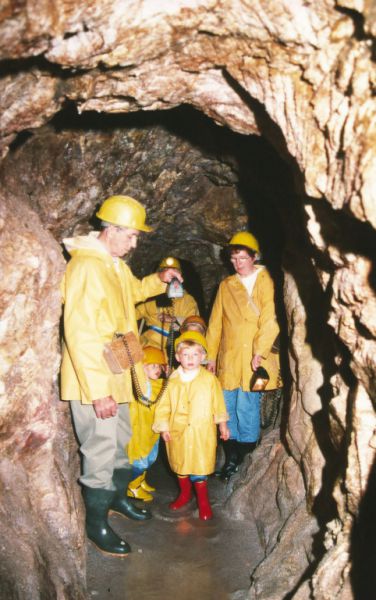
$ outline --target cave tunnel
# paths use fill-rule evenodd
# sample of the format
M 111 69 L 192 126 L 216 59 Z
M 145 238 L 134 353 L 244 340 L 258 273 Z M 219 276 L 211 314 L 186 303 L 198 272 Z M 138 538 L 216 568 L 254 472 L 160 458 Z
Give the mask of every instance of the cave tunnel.
M 99 1 L 73 7 L 59 0 L 53 12 L 39 6 L 39 22 L 31 17 L 31 1 L 1 14 L 0 135 L 2 158 L 0 164 L 1 336 L 1 526 L 0 599 L 17 599 L 158 598 L 177 592 L 182 597 L 266 600 L 367 600 L 374 597 L 375 519 L 374 498 L 376 309 L 375 292 L 375 146 L 374 9 L 329 2 L 319 10 L 315 4 L 297 1 L 293 11 L 273 3 L 220 2 L 211 7 L 182 0 L 157 11 L 149 0 L 127 6 L 127 19 L 123 20 L 124 3 Z M 61 313 L 60 284 L 68 258 L 61 241 L 99 228 L 95 213 L 106 196 L 127 194 L 143 203 L 154 232 L 141 235 L 136 249 L 125 260 L 139 279 L 155 271 L 161 259 L 169 254 L 181 259 L 186 290 L 195 297 L 202 315 L 208 320 L 219 283 L 232 271 L 224 250 L 234 232 L 249 229 L 260 240 L 261 260 L 274 280 L 276 309 L 281 332 L 281 365 L 284 389 L 276 422 L 262 432 L 260 443 L 228 483 L 210 479 L 217 521 L 201 525 L 193 509 L 173 520 L 165 509 L 176 488 L 163 452 L 152 473 L 157 492 L 151 526 L 113 518 L 134 551 L 125 561 L 104 556 L 88 545 L 84 528 L 84 510 L 78 478 L 81 465 L 67 402 L 60 401 Z M 217 461 L 224 459 L 219 446 Z

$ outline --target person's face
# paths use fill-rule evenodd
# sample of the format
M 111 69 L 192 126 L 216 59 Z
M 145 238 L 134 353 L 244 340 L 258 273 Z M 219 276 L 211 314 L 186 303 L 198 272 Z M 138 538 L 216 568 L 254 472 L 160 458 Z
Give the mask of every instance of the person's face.
M 176 354 L 176 359 L 181 365 L 184 371 L 188 371 L 196 369 L 200 366 L 205 356 L 205 353 L 202 347 L 198 344 L 195 344 L 191 346 L 185 346 L 180 348 Z
M 152 380 L 155 380 L 160 378 L 162 371 L 162 365 L 155 363 L 147 363 L 149 364 L 144 364 L 144 370 L 147 377 Z
M 121 257 L 129 253 L 131 250 L 136 248 L 140 231 L 135 229 L 116 226 L 110 226 L 107 230 L 107 243 L 110 254 L 114 257 Z
M 236 272 L 241 276 L 246 276 L 251 274 L 255 270 L 254 263 L 256 259 L 256 255 L 250 256 L 246 250 L 238 250 L 232 252 L 230 260 Z

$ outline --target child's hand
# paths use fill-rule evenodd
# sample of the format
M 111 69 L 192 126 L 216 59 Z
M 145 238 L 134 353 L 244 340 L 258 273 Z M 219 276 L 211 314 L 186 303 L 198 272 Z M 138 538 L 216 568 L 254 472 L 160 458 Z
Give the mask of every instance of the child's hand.
M 215 375 L 216 373 L 216 361 L 214 360 L 208 360 L 207 363 L 207 370 Z
M 227 441 L 229 439 L 230 435 L 230 433 L 227 423 L 220 423 L 219 425 L 220 437 L 223 441 Z
M 171 440 L 171 436 L 170 432 L 166 431 L 167 432 L 162 432 L 161 435 L 162 439 L 166 442 L 172 441 Z

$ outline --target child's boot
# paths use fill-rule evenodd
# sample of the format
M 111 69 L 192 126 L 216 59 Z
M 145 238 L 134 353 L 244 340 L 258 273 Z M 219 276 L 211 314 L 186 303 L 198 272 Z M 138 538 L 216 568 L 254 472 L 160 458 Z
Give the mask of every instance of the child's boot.
M 156 488 L 147 483 L 146 478 L 146 471 L 144 471 L 144 473 L 142 475 L 141 487 L 147 492 L 155 492 L 156 490 Z
M 192 497 L 192 484 L 190 479 L 188 476 L 182 477 L 178 476 L 178 480 L 180 489 L 179 497 L 178 495 L 177 499 L 169 504 L 169 509 L 176 510 L 182 507 L 188 503 Z
M 199 511 L 199 518 L 202 520 L 209 520 L 213 518 L 213 515 L 208 495 L 207 481 L 206 480 L 200 481 L 194 483 L 195 488 L 197 496 L 198 505 Z
M 142 500 L 145 502 L 149 502 L 153 500 L 153 496 L 142 487 L 142 478 L 145 476 L 142 474 L 130 482 L 129 482 L 127 490 L 127 496 L 131 498 Z

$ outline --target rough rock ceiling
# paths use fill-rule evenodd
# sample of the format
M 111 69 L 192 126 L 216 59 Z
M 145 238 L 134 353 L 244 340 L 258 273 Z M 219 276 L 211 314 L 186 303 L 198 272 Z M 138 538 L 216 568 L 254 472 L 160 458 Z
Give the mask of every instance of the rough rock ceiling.
M 296 160 L 305 177 L 306 192 L 313 197 L 325 196 L 337 208 L 347 205 L 359 219 L 375 221 L 372 212 L 375 132 L 375 70 L 371 68 L 374 2 L 366 3 L 361 14 L 356 0 L 307 2 L 296 0 L 292 2 L 179 0 L 172 2 L 108 0 L 93 2 L 36 2 L 6 3 L 2 15 L 0 52 L 10 73 L 1 79 L 2 144 L 5 149 L 18 131 L 41 126 L 68 100 L 74 100 L 80 110 L 95 110 L 109 112 L 166 109 L 188 102 L 218 122 L 242 133 L 263 133 L 270 118 L 281 129 L 288 151 Z M 26 63 L 19 65 L 15 61 L 26 58 Z

